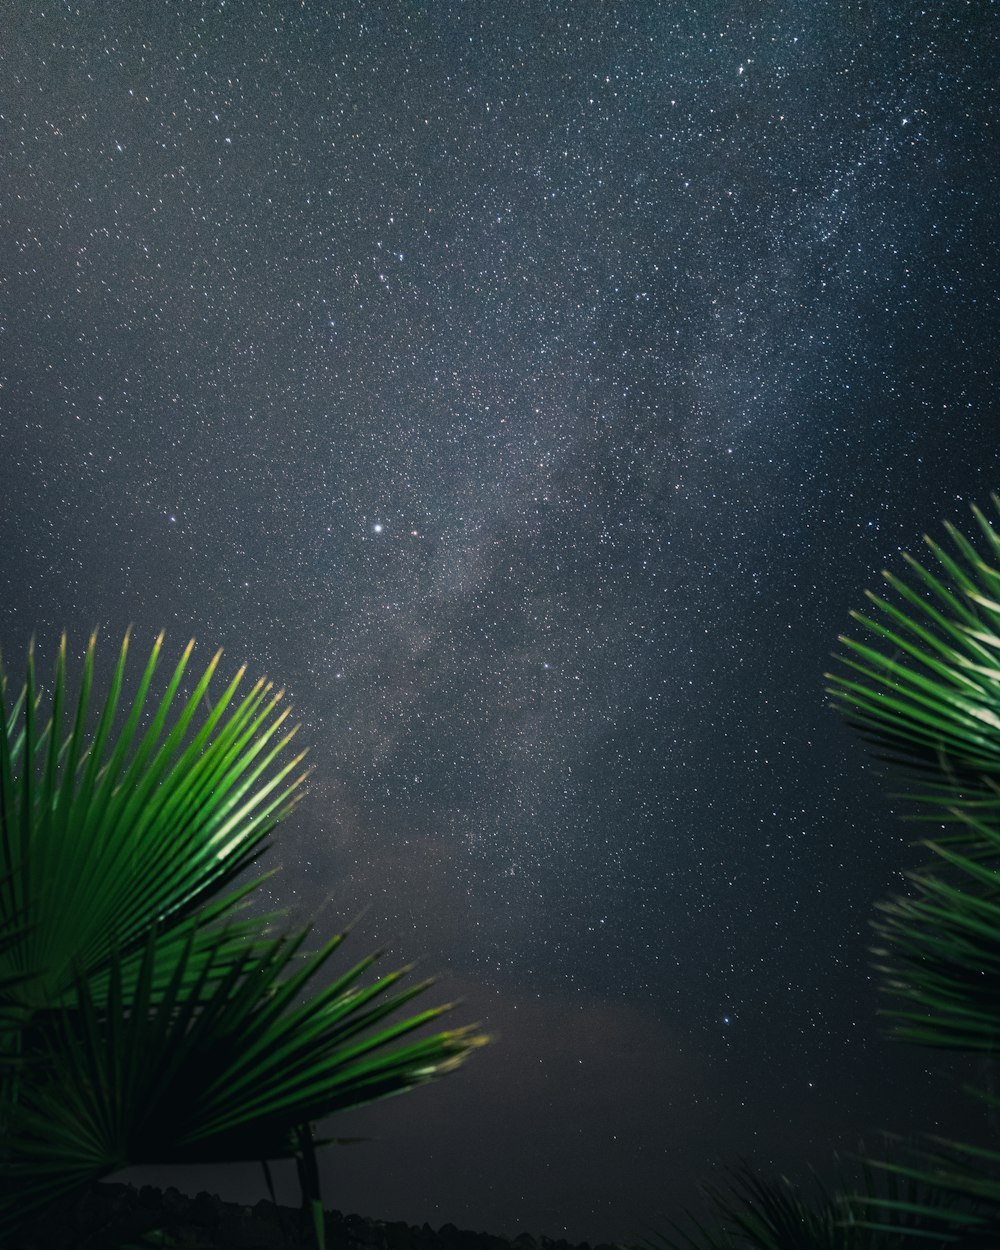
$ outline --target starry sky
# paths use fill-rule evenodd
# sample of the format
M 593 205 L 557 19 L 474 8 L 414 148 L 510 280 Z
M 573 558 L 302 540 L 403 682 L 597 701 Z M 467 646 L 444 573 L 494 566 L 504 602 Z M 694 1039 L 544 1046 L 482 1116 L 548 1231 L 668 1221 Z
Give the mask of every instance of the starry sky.
M 175 656 L 190 636 L 288 687 L 315 770 L 308 796 L 249 875 L 280 865 L 258 906 L 318 920 L 315 945 L 356 915 L 355 955 L 388 943 L 386 969 L 416 959 L 497 1041 L 447 1081 L 323 1125 L 374 1140 L 320 1156 L 325 1205 L 381 1218 L 594 1240 L 645 1233 L 740 1158 L 797 1178 L 878 1131 L 952 1130 L 960 1119 L 942 1059 L 881 1040 L 867 921 L 915 857 L 863 749 L 825 705 L 823 675 L 852 606 L 922 533 L 1000 486 L 996 343 L 996 6 L 984 0 L 695 0 L 685 4 L 599 0 L 403 0 L 347 5 L 321 0 L 10 0 L 0 15 L 0 639 L 11 660 L 37 632 L 43 663 L 64 627 L 79 648 L 96 624 L 110 649 L 132 622 L 141 650 L 163 626 Z M 259 1167 L 135 1168 L 119 1177 L 250 1202 L 267 1195 Z M 292 1164 L 276 1165 L 280 1201 L 299 1201 Z

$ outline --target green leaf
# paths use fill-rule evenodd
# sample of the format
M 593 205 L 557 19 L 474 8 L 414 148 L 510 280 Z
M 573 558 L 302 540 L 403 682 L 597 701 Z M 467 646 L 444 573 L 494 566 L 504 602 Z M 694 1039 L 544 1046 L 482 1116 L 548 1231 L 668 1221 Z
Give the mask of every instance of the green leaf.
M 31 650 L 23 692 L 9 712 L 5 706 L 6 676 L 0 668 L 0 1017 L 0 1237 L 9 1234 L 61 1196 L 130 1165 L 297 1158 L 318 1242 L 323 1238 L 315 1150 L 310 1123 L 343 1109 L 405 1091 L 451 1071 L 487 1039 L 471 1025 L 413 1039 L 451 1008 L 446 1004 L 407 1016 L 399 1014 L 432 983 L 401 987 L 406 968 L 366 983 L 376 956 L 365 957 L 298 1007 L 292 1002 L 338 950 L 347 935 L 341 932 L 311 956 L 298 953 L 310 929 L 270 936 L 278 911 L 254 920 L 237 914 L 270 874 L 220 894 L 269 847 L 264 840 L 297 801 L 305 776 L 279 692 L 262 679 L 240 696 L 241 669 L 213 702 L 208 698 L 218 654 L 182 697 L 193 644 L 186 648 L 158 698 L 153 690 L 163 638 L 157 638 L 130 702 L 122 706 L 129 638 L 126 634 L 95 722 L 92 712 L 96 639 L 86 649 L 79 691 L 68 727 L 66 641 L 61 641 L 47 715 L 40 701 Z

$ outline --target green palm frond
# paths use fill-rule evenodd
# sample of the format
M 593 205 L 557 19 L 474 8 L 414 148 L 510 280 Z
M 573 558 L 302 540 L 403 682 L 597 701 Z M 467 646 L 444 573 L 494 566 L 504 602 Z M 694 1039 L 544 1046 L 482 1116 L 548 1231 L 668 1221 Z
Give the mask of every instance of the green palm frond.
M 278 982 L 307 933 L 277 940 L 267 960 L 246 958 L 229 972 L 211 1003 L 195 1011 L 196 998 L 181 991 L 188 977 L 193 930 L 180 957 L 160 951 L 155 924 L 142 953 L 137 992 L 125 995 L 120 961 L 113 955 L 107 1006 L 94 1001 L 84 974 L 77 981 L 80 1012 L 59 1012 L 41 1035 L 49 1078 L 28 1085 L 13 1121 L 19 1147 L 7 1177 L 20 1182 L 11 1198 L 21 1204 L 32 1197 L 31 1179 L 43 1177 L 38 1193 L 47 1194 L 52 1179 L 79 1185 L 126 1167 L 147 1163 L 233 1162 L 296 1157 L 298 1125 L 415 1086 L 448 1071 L 480 1041 L 471 1027 L 416 1040 L 407 1036 L 449 1010 L 448 1004 L 390 1024 L 388 1018 L 431 985 L 427 981 L 399 990 L 405 969 L 364 987 L 358 983 L 374 957 L 360 962 L 301 1007 L 291 1009 L 293 999 L 340 945 L 344 935 L 336 935 L 291 978 Z M 158 962 L 173 962 L 171 990 L 154 1008 L 151 992 Z
M 974 507 L 978 546 L 949 524 L 950 550 L 926 539 L 939 567 L 933 574 L 910 557 L 911 583 L 884 573 L 897 598 L 893 602 L 869 594 L 878 616 L 854 614 L 869 640 L 841 639 L 849 653 L 840 659 L 853 675 L 831 677 L 833 702 L 885 760 L 897 767 L 911 784 L 910 797 L 927 806 L 923 819 L 952 823 L 958 832 L 921 843 L 934 855 L 931 863 L 908 875 L 912 894 L 882 904 L 874 927 L 882 943 L 873 950 L 891 1006 L 884 1009 L 892 1038 L 914 1044 L 979 1054 L 992 1060 L 1000 1041 L 1000 574 L 1000 537 L 989 519 Z M 935 1147 L 916 1152 L 913 1164 L 881 1163 L 876 1166 L 929 1187 L 946 1199 L 933 1217 L 925 1211 L 926 1238 L 939 1244 L 1000 1246 L 1000 1150 L 928 1138 Z M 867 1203 L 888 1225 L 915 1206 L 874 1197 Z M 966 1087 L 965 1093 L 994 1108 L 998 1104 L 989 1092 Z
M 929 820 L 953 819 L 952 808 L 989 818 L 1000 814 L 1000 570 L 1000 537 L 988 517 L 974 507 L 980 550 L 953 525 L 946 524 L 951 550 L 924 536 L 938 566 L 933 572 L 910 556 L 905 556 L 912 575 L 910 583 L 885 570 L 883 576 L 897 597 L 893 600 L 867 592 L 875 614 L 851 613 L 866 634 L 865 640 L 841 637 L 847 653 L 838 658 L 853 675 L 827 674 L 833 702 L 886 760 L 898 767 L 916 789 L 912 797 L 930 805 Z M 993 505 L 1000 514 L 1000 499 L 993 495 Z
M 945 1202 L 944 1194 L 912 1176 L 900 1181 L 894 1173 L 879 1177 L 868 1162 L 863 1160 L 860 1184 L 852 1184 L 843 1175 L 832 1192 L 816 1178 L 817 1199 L 809 1201 L 786 1179 L 766 1179 L 745 1164 L 729 1171 L 732 1177 L 727 1190 L 708 1185 L 703 1190 L 713 1213 L 711 1228 L 688 1214 L 689 1228 L 672 1223 L 673 1235 L 656 1234 L 641 1244 L 648 1250 L 921 1250 L 928 1245 L 921 1237 L 927 1211 L 938 1215 Z M 893 1227 L 865 1219 L 866 1206 L 882 1202 L 892 1205 L 899 1220 Z
M 895 1040 L 994 1057 L 1000 1041 L 1000 571 L 1000 537 L 986 516 L 975 508 L 979 547 L 948 525 L 949 548 L 926 539 L 938 567 L 933 572 L 908 556 L 911 580 L 884 573 L 894 597 L 868 596 L 874 611 L 852 614 L 864 631 L 860 638 L 842 638 L 844 672 L 829 677 L 834 705 L 908 784 L 907 797 L 924 805 L 924 818 L 957 826 L 957 832 L 922 843 L 933 855 L 932 863 L 909 875 L 913 893 L 882 904 L 876 930 L 882 943 L 873 951 L 892 1005 L 883 1010 Z M 728 1192 L 707 1190 L 716 1217 L 711 1229 L 698 1222 L 686 1231 L 673 1224 L 675 1238 L 646 1243 L 655 1250 L 911 1250 L 938 1245 L 970 1250 L 995 1250 L 1000 1244 L 1000 1149 L 927 1137 L 924 1146 L 907 1148 L 912 1161 L 863 1160 L 863 1183 L 820 1194 L 819 1203 L 809 1203 L 786 1182 L 767 1181 L 744 1168 Z M 965 1093 L 995 1111 L 1000 1101 L 987 1091 L 966 1086 Z
M 129 637 L 121 646 L 106 699 L 93 706 L 95 639 L 87 646 L 76 704 L 68 717 L 66 642 L 61 645 L 46 715 L 30 653 L 24 688 L 9 713 L 3 707 L 7 684 L 0 673 L 0 1154 L 0 1234 L 19 1227 L 56 1198 L 117 1170 L 142 1163 L 297 1159 L 319 1245 L 324 1244 L 320 1203 L 312 1120 L 423 1084 L 452 1069 L 486 1039 L 471 1026 L 414 1038 L 452 1005 L 436 1007 L 400 1019 L 397 1014 L 432 984 L 399 985 L 410 968 L 364 983 L 377 955 L 364 958 L 301 1006 L 295 999 L 342 943 L 342 932 L 311 956 L 297 954 L 310 930 L 269 938 L 267 928 L 281 913 L 240 920 L 247 895 L 272 874 L 215 897 L 267 849 L 263 840 L 295 803 L 304 776 L 277 693 L 263 680 L 239 697 L 242 669 L 212 703 L 207 694 L 218 654 L 183 698 L 190 644 L 156 700 L 150 694 L 162 642 L 160 635 L 130 701 L 122 699 Z
M 995 1250 L 1000 1238 L 1000 1152 L 929 1136 L 925 1139 L 933 1148 L 908 1146 L 905 1151 L 915 1160 L 910 1164 L 886 1160 L 866 1162 L 892 1180 L 902 1178 L 912 1189 L 907 1195 L 893 1188 L 889 1194 L 870 1192 L 851 1196 L 857 1207 L 859 1221 L 864 1227 L 894 1231 L 907 1221 L 916 1221 L 916 1235 L 924 1245 L 952 1245 L 964 1250 Z M 977 1095 L 981 1091 L 965 1090 Z
M 881 916 L 874 926 L 883 943 L 874 950 L 892 1006 L 884 1010 L 895 1038 L 916 1044 L 993 1055 L 1000 1040 L 1000 671 L 1000 574 L 954 526 L 948 526 L 953 554 L 927 539 L 944 572 L 938 578 L 911 560 L 917 588 L 885 573 L 909 610 L 870 596 L 883 613 L 879 621 L 855 614 L 881 648 L 843 639 L 852 655 L 865 657 L 863 664 L 847 656 L 842 662 L 866 680 L 834 676 L 833 699 L 842 712 L 910 775 L 923 778 L 917 798 L 930 802 L 934 820 L 957 823 L 958 833 L 922 842 L 934 857 L 931 864 L 908 874 L 913 892 L 880 905 Z M 1000 538 L 981 511 L 974 509 L 983 548 L 992 559 L 1000 556 Z
M 237 674 L 196 733 L 185 741 L 220 657 L 216 655 L 167 732 L 168 719 L 192 651 L 190 644 L 169 679 L 166 693 L 151 710 L 146 705 L 162 642 L 158 638 L 120 732 L 113 736 L 128 650 L 128 637 L 121 648 L 108 695 L 90 728 L 95 639 L 89 641 L 73 725 L 64 738 L 61 723 L 66 701 L 65 639 L 61 646 L 53 685 L 52 716 L 40 730 L 33 655 L 29 659 L 23 722 L 0 737 L 0 869 L 10 875 L 0 882 L 0 916 L 22 912 L 36 921 L 33 933 L 0 966 L 0 976 L 10 969 L 33 971 L 32 989 L 17 997 L 27 1011 L 59 1005 L 67 993 L 70 960 L 81 957 L 93 976 L 107 971 L 112 935 L 126 954 L 139 948 L 150 919 L 180 921 L 200 910 L 203 925 L 228 912 L 264 878 L 203 910 L 202 904 L 263 853 L 262 841 L 294 804 L 305 773 L 292 777 L 305 753 L 275 763 L 294 737 L 294 729 L 276 738 L 288 714 L 276 712 L 281 697 L 260 681 L 236 704 L 233 700 L 244 670 Z M 258 925 L 248 926 L 231 944 L 232 954 Z M 139 730 L 145 713 L 151 723 L 144 733 Z M 153 998 L 163 994 L 165 983 L 156 984 Z
M 880 1011 L 890 1022 L 891 1037 L 919 1045 L 991 1055 L 1000 1052 L 1000 871 L 981 862 L 984 854 L 1000 857 L 1000 831 L 980 821 L 966 821 L 981 852 L 978 860 L 933 842 L 924 843 L 951 872 L 948 880 L 924 870 L 907 874 L 915 893 L 878 904 L 882 919 L 872 925 L 884 943 L 872 949 L 878 961 L 874 966 L 884 975 L 883 989 L 895 1004 Z

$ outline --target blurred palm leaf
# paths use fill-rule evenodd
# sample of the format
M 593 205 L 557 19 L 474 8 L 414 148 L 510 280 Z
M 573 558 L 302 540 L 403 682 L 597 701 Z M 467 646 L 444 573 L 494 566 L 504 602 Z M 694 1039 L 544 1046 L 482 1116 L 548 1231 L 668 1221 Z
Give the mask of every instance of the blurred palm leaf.
M 746 1164 L 730 1170 L 732 1178 L 726 1191 L 712 1185 L 703 1188 L 714 1218 L 709 1229 L 688 1212 L 688 1228 L 672 1223 L 673 1236 L 658 1233 L 642 1244 L 648 1250 L 924 1250 L 928 1246 L 921 1233 L 927 1214 L 940 1212 L 945 1196 L 916 1178 L 908 1177 L 901 1182 L 894 1173 L 880 1179 L 865 1161 L 860 1185 L 851 1185 L 845 1176 L 833 1193 L 816 1178 L 817 1200 L 810 1203 L 787 1179 L 765 1179 Z M 894 1226 L 865 1221 L 865 1207 L 872 1203 L 883 1203 L 897 1210 L 900 1203 L 905 1211 Z
M 11 711 L 5 713 L 6 681 L 0 678 L 0 1056 L 2 1060 L 0 1234 L 18 1227 L 56 1198 L 122 1168 L 144 1163 L 297 1158 L 320 1246 L 322 1224 L 312 1120 L 414 1087 L 452 1069 L 485 1039 L 469 1026 L 415 1040 L 411 1035 L 450 1008 L 445 1005 L 390 1023 L 391 1017 L 431 983 L 399 987 L 407 968 L 365 986 L 361 981 L 377 956 L 365 958 L 300 1007 L 292 1002 L 343 941 L 341 933 L 310 957 L 297 954 L 310 929 L 276 938 L 264 936 L 278 912 L 251 921 L 233 916 L 270 873 L 219 898 L 213 898 L 268 847 L 262 842 L 294 803 L 304 778 L 278 694 L 262 680 L 238 699 L 242 669 L 212 705 L 206 693 L 220 656 L 180 699 L 192 646 L 187 647 L 158 701 L 149 697 L 162 642 L 161 635 L 120 718 L 129 637 L 122 643 L 105 701 L 92 709 L 96 640 L 87 646 L 78 696 L 69 723 L 65 639 L 56 666 L 49 713 L 44 720 L 32 653 L 24 689 Z M 294 958 L 305 964 L 282 981 Z
M 890 1022 L 889 1036 L 918 1045 L 995 1056 L 1000 1038 L 1000 872 L 984 863 L 985 856 L 1000 857 L 1000 829 L 968 818 L 963 822 L 979 849 L 979 858 L 967 856 L 931 840 L 924 843 L 950 871 L 949 880 L 926 870 L 906 873 L 915 893 L 876 905 L 884 918 L 872 925 L 885 944 L 871 948 L 878 961 L 874 966 L 884 975 L 883 989 L 896 1003 L 880 1011 Z
M 867 1161 L 890 1178 L 898 1177 L 919 1188 L 906 1195 L 869 1193 L 851 1195 L 857 1206 L 857 1220 L 863 1227 L 892 1230 L 916 1220 L 913 1236 L 919 1238 L 921 1246 L 952 1245 L 964 1250 L 996 1250 L 1000 1233 L 1000 1185 L 997 1180 L 1000 1155 L 997 1151 L 952 1142 L 929 1135 L 926 1140 L 935 1146 L 929 1149 L 906 1148 L 915 1161 L 909 1165 L 899 1162 Z

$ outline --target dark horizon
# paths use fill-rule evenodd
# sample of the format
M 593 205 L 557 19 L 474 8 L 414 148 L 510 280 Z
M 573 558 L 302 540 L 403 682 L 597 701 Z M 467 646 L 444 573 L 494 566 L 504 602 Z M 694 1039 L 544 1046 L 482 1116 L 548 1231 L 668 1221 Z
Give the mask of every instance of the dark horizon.
M 96 623 L 105 656 L 134 623 L 137 657 L 165 627 L 168 660 L 194 635 L 202 664 L 223 645 L 222 672 L 266 673 L 289 692 L 314 769 L 308 795 L 248 877 L 281 865 L 254 907 L 320 917 L 311 948 L 360 914 L 343 959 L 389 944 L 384 970 L 412 962 L 442 977 L 433 1001 L 463 997 L 453 1023 L 478 1021 L 498 1039 L 442 1082 L 322 1124 L 322 1134 L 379 1138 L 319 1155 L 324 1206 L 375 1218 L 594 1242 L 646 1234 L 739 1159 L 800 1180 L 878 1133 L 985 1131 L 947 1077 L 948 1061 L 882 1039 L 870 919 L 921 858 L 863 745 L 826 704 L 824 671 L 879 573 L 1000 488 L 996 339 L 995 15 L 985 6 L 763 1 L 682 6 L 552 2 L 380 3 L 340 12 L 323 3 L 138 0 L 127 8 L 14 1 L 0 18 L 0 248 L 0 649 L 15 675 L 34 634 L 44 672 L 65 627 L 76 655 Z M 112 1178 L 251 1202 L 268 1195 L 260 1167 L 136 1168 Z M 274 1163 L 281 1203 L 299 1204 L 292 1164 Z

